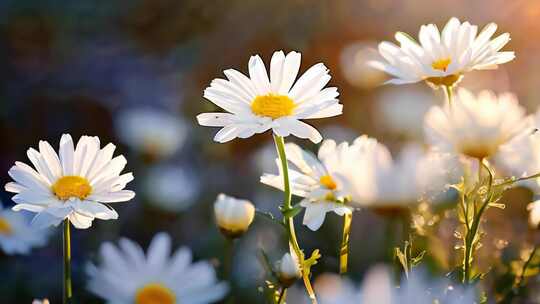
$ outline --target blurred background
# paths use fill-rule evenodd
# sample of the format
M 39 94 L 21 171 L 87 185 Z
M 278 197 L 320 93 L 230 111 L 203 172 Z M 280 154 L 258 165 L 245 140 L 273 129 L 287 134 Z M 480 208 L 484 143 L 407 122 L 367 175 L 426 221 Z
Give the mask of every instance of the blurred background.
M 95 221 L 91 229 L 75 231 L 72 235 L 74 286 L 79 303 L 103 303 L 85 290 L 84 263 L 95 260 L 99 246 L 103 241 L 115 241 L 122 236 L 135 240 L 145 248 L 155 233 L 165 231 L 172 234 L 175 246 L 189 246 L 197 259 L 211 260 L 219 271 L 224 240 L 215 227 L 212 210 L 214 200 L 219 192 L 250 200 L 261 210 L 277 213 L 282 193 L 259 183 L 262 172 L 276 173 L 271 133 L 223 144 L 211 141 L 217 129 L 198 126 L 194 116 L 217 108 L 201 96 L 204 88 L 225 69 L 234 68 L 246 73 L 250 55 L 260 54 L 267 65 L 274 50 L 302 52 L 301 72 L 321 60 L 328 66 L 333 77 L 330 84 L 339 88 L 344 114 L 340 117 L 312 121 L 325 138 L 350 141 L 362 133 L 376 137 L 395 153 L 411 142 L 422 144 L 422 116 L 430 106 L 443 100 L 441 92 L 434 93 L 424 84 L 401 86 L 380 86 L 387 76 L 366 66 L 364 62 L 378 57 L 375 48 L 380 40 L 393 40 L 394 31 L 405 31 L 416 37 L 420 24 L 435 23 L 441 28 L 452 15 L 480 26 L 495 21 L 499 26 L 498 33 L 510 32 L 512 40 L 504 50 L 516 50 L 517 59 L 493 71 L 468 74 L 461 85 L 473 90 L 489 88 L 499 92 L 513 90 L 530 113 L 536 111 L 539 102 L 540 64 L 540 2 L 533 0 L 434 1 L 422 0 L 243 1 L 151 0 L 117 1 L 26 1 L 4 0 L 0 2 L 0 173 L 0 185 L 10 181 L 7 171 L 15 161 L 27 161 L 26 150 L 44 139 L 57 148 L 61 133 L 69 133 L 76 138 L 84 134 L 100 136 L 102 143 L 113 142 L 128 159 L 127 171 L 133 171 L 136 179 L 127 186 L 138 193 L 132 202 L 114 205 L 121 217 L 116 221 Z M 30 255 L 8 256 L 0 252 L 0 291 L 2 303 L 30 303 L 31 299 L 47 297 L 54 303 L 61 302 L 61 232 L 55 228 L 47 246 L 33 250 Z M 489 278 L 509 273 L 508 263 L 519 257 L 526 245 L 534 242 L 534 233 L 527 228 L 526 204 L 533 198 L 531 192 L 525 188 L 512 190 L 509 197 L 513 203 L 504 210 L 489 210 L 490 237 L 483 242 L 480 264 L 493 265 L 485 284 L 488 291 L 499 283 Z M 282 230 L 264 218 L 257 217 L 252 228 L 236 245 L 233 270 L 235 303 L 263 303 L 257 287 L 262 285 L 263 273 L 256 256 L 262 247 L 272 259 L 278 259 L 287 249 Z M 395 218 L 363 210 L 354 214 L 351 242 L 350 277 L 359 283 L 369 267 L 381 263 L 392 264 L 391 247 L 400 243 L 387 237 L 395 234 Z M 458 240 L 453 236 L 456 222 L 443 203 L 440 208 L 424 210 L 427 228 L 418 239 L 418 250 L 430 248 L 424 262 L 430 273 L 441 275 L 448 273 L 459 263 L 461 253 L 454 249 Z M 300 242 L 307 252 L 319 247 L 325 259 L 314 268 L 316 278 L 324 272 L 336 272 L 342 219 L 332 214 L 319 232 L 310 232 L 298 222 Z M 6 207 L 13 205 L 9 194 L 1 190 L 0 197 Z M 317 146 L 302 140 L 301 146 L 316 151 Z

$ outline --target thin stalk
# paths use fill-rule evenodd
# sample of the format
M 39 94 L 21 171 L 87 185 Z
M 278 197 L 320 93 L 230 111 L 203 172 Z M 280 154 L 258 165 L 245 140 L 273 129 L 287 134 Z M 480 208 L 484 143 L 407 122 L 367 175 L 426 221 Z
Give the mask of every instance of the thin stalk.
M 502 303 L 512 303 L 512 299 L 520 295 L 524 290 L 525 276 L 526 272 L 530 265 L 538 250 L 538 244 L 537 246 L 536 244 L 528 258 L 525 262 L 521 270 L 521 274 L 520 275 L 515 283 L 515 287 L 505 293 L 504 298 L 499 302 Z
M 313 304 L 316 304 L 317 302 L 309 277 L 309 273 L 304 268 L 304 256 L 302 250 L 301 250 L 296 236 L 293 217 L 286 215 L 286 212 L 292 209 L 292 193 L 290 188 L 290 184 L 288 168 L 288 164 L 286 156 L 284 138 L 280 136 L 274 135 L 274 140 L 281 164 L 284 183 L 284 190 L 283 215 L 283 220 L 287 233 L 290 246 L 292 247 L 299 259 L 302 270 L 302 276 L 306 290 Z
M 478 232 L 482 217 L 490 202 L 492 197 L 491 193 L 493 181 L 493 176 L 486 164 L 483 163 L 483 159 L 478 159 L 479 165 L 478 171 L 479 183 L 481 182 L 482 172 L 482 166 L 488 171 L 489 175 L 489 181 L 487 195 L 486 199 L 482 203 L 478 211 L 475 205 L 475 213 L 470 227 L 467 225 L 466 229 L 467 231 L 465 238 L 464 248 L 463 269 L 463 277 L 462 282 L 465 284 L 470 284 L 471 282 L 472 265 L 475 241 L 477 237 Z M 469 205 L 470 201 L 465 203 Z M 471 203 L 476 204 L 474 201 Z
M 347 213 L 344 215 L 343 226 L 343 235 L 341 244 L 340 249 L 340 274 L 343 274 L 347 272 L 348 266 L 349 244 L 351 224 L 352 222 L 352 211 L 351 213 Z
M 228 238 L 226 238 L 225 251 L 224 255 L 223 268 L 223 272 L 224 278 L 232 282 L 232 263 L 234 251 L 234 239 Z
M 538 173 L 536 174 L 519 178 L 510 180 L 499 184 L 496 185 L 498 186 L 502 186 L 512 184 L 518 182 L 540 177 L 540 173 Z
M 280 291 L 279 296 L 277 303 L 280 304 L 286 303 L 283 301 L 285 301 L 287 292 L 287 288 L 283 287 Z
M 522 269 L 517 286 L 518 288 L 518 290 L 523 287 L 523 285 L 525 277 L 526 272 L 538 249 L 538 248 L 537 244 L 532 251 L 529 257 L 525 263 Z
M 223 262 L 223 278 L 229 282 L 229 286 L 231 291 L 227 301 L 226 302 L 227 304 L 231 304 L 235 303 L 235 297 L 232 291 L 234 288 L 234 281 L 232 275 L 233 258 L 234 254 L 235 243 L 235 239 L 226 237 L 226 241 Z
M 465 245 L 465 249 L 463 267 L 463 281 L 461 281 L 465 284 L 469 284 L 470 282 L 471 269 L 472 247 L 472 238 L 469 237 L 470 233 L 468 233 L 466 237 Z
M 72 288 L 71 265 L 71 257 L 70 226 L 69 219 L 65 219 L 63 226 L 63 249 L 64 265 L 63 288 L 64 292 L 63 301 L 64 304 L 69 304 L 72 300 Z

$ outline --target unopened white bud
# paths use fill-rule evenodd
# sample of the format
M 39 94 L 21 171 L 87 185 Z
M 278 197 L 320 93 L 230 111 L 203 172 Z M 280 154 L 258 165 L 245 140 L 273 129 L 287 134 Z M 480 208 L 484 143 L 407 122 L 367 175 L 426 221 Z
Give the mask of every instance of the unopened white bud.
M 284 287 L 288 287 L 292 285 L 296 280 L 302 276 L 300 266 L 297 258 L 289 253 L 284 254 L 284 255 L 279 263 L 279 268 L 278 273 L 280 282 Z
M 237 238 L 247 231 L 254 218 L 255 208 L 252 203 L 246 200 L 237 199 L 223 194 L 219 194 L 214 205 L 214 211 L 217 224 L 223 234 L 230 238 Z

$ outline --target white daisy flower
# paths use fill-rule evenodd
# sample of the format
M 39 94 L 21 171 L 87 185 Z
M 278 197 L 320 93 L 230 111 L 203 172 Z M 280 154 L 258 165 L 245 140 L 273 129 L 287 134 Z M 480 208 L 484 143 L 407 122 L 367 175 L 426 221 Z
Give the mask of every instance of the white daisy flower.
M 307 138 L 316 143 L 320 142 L 322 138 L 319 132 L 313 127 L 301 121 L 305 119 L 312 119 L 336 116 L 342 114 L 342 106 L 336 98 L 339 94 L 336 87 L 324 88 L 331 78 L 326 67 L 320 62 L 309 69 L 294 83 L 299 71 L 301 57 L 300 53 L 292 52 L 285 55 L 283 51 L 278 51 L 273 54 L 270 65 L 270 77 L 262 60 L 258 55 L 250 57 L 249 64 L 249 78 L 236 70 L 231 69 L 223 71 L 227 79 L 215 79 L 204 93 L 204 97 L 230 113 L 204 113 L 196 116 L 200 126 L 223 127 L 216 135 L 214 140 L 223 143 L 238 137 L 245 138 L 272 129 L 276 135 L 285 137 L 291 134 L 300 138 Z
M 464 89 L 460 89 L 451 105 L 447 104 L 443 107 L 437 106 L 432 107 L 426 115 L 424 122 L 425 131 L 428 141 L 440 150 L 458 153 L 474 158 L 485 158 L 494 155 L 498 150 L 500 146 L 508 142 L 527 129 L 530 124 L 530 118 L 525 116 L 525 109 L 519 105 L 517 99 L 513 94 L 507 93 L 496 96 L 492 91 L 482 91 L 476 96 Z
M 377 193 L 375 202 L 367 202 L 368 206 L 376 208 L 399 208 L 405 208 L 409 206 L 417 204 L 423 194 L 424 178 L 434 174 L 426 174 L 428 170 L 423 170 L 423 162 L 425 155 L 424 151 L 420 146 L 412 144 L 404 147 L 396 159 L 392 159 L 387 165 L 378 167 L 376 171 L 376 185 Z M 363 202 L 359 201 L 360 205 Z
M 125 144 L 147 157 L 151 159 L 158 158 L 165 158 L 171 156 L 181 148 L 187 137 L 188 126 L 178 115 L 158 109 L 141 107 L 143 108 L 131 108 L 118 113 L 116 121 L 116 127 L 119 139 Z
M 216 273 L 210 263 L 206 262 L 192 263 L 192 254 L 189 248 L 184 247 L 179 249 L 171 255 L 171 237 L 165 233 L 160 233 L 155 235 L 149 247 L 146 255 L 139 245 L 128 239 L 120 239 L 118 247 L 110 243 L 105 243 L 101 246 L 99 254 L 101 265 L 88 264 L 86 271 L 89 277 L 88 289 L 111 304 L 172 304 L 176 303 L 189 304 L 202 304 L 213 303 L 223 298 L 228 290 L 227 284 L 217 282 Z
M 26 154 L 35 168 L 18 161 L 7 173 L 15 180 L 5 185 L 5 190 L 16 194 L 12 200 L 18 204 L 13 207 L 14 211 L 25 210 L 37 213 L 31 223 L 37 227 L 45 227 L 61 223 L 64 219 L 68 219 L 76 228 L 83 229 L 90 227 L 95 217 L 104 220 L 117 219 L 118 215 L 114 210 L 103 203 L 125 202 L 132 199 L 135 195 L 134 191 L 123 190 L 127 183 L 134 179 L 132 173 L 127 173 L 120 175 L 126 164 L 126 160 L 122 155 L 112 158 L 115 149 L 114 145 L 110 143 L 101 149 L 98 137 L 82 136 L 75 147 L 70 134 L 64 134 L 60 141 L 59 156 L 53 149 L 50 144 L 45 141 L 39 141 L 39 152 L 31 147 Z
M 365 207 L 375 203 L 378 197 L 379 193 L 378 189 L 379 185 L 378 176 L 384 171 L 389 170 L 392 166 L 392 158 L 390 153 L 387 148 L 376 140 L 367 136 L 363 135 L 354 140 L 353 144 L 349 146 L 347 153 L 342 154 L 346 170 L 342 171 L 343 180 L 346 184 L 346 190 L 351 198 L 351 203 L 356 206 Z
M 49 236 L 49 231 L 42 229 L 37 229 L 31 226 L 28 218 L 24 214 L 15 212 L 7 209 L 4 210 L 0 202 L 0 247 L 4 253 L 9 255 L 16 254 L 29 254 L 32 248 L 44 246 L 46 243 Z
M 200 191 L 200 182 L 195 175 L 182 167 L 168 164 L 154 166 L 150 168 L 144 183 L 145 192 L 148 197 L 148 202 L 155 207 L 170 212 L 179 212 L 187 209 L 194 204 Z
M 510 40 L 510 36 L 507 32 L 491 39 L 498 27 L 495 23 L 490 23 L 477 35 L 478 27 L 467 22 L 462 23 L 456 18 L 451 18 L 440 33 L 435 24 L 422 25 L 419 32 L 419 44 L 410 36 L 401 32 L 395 33 L 395 39 L 399 42 L 400 47 L 390 42 L 383 42 L 379 44 L 379 52 L 385 60 L 372 62 L 372 66 L 386 72 L 394 77 L 386 83 L 399 84 L 405 84 L 425 81 L 436 86 L 452 86 L 458 82 L 464 73 L 474 70 L 496 69 L 498 65 L 514 60 L 515 54 L 510 51 L 500 51 Z
M 312 230 L 318 230 L 322 224 L 328 212 L 333 212 L 341 216 L 354 211 L 351 207 L 346 204 L 349 195 L 346 190 L 345 183 L 342 178 L 349 164 L 346 162 L 348 159 L 347 151 L 349 147 L 348 143 L 343 143 L 338 146 L 333 140 L 325 140 L 319 149 L 318 158 L 310 153 L 301 149 L 298 145 L 291 143 L 285 144 L 285 149 L 288 160 L 292 166 L 289 169 L 289 174 L 292 194 L 305 198 L 299 204 L 306 209 L 303 224 L 307 226 Z M 279 189 L 283 191 L 283 177 L 280 164 L 279 159 L 275 159 L 280 173 L 279 175 L 265 174 L 260 179 L 262 183 Z
M 354 206 L 384 210 L 402 209 L 412 205 L 416 205 L 428 190 L 437 187 L 439 192 L 445 192 L 448 174 L 443 174 L 441 169 L 433 165 L 440 164 L 435 154 L 425 152 L 423 148 L 416 144 L 406 145 L 401 151 L 397 158 L 393 159 L 387 148 L 374 139 L 363 136 L 355 140 L 351 146 L 346 170 L 342 173 L 342 179 L 351 198 L 351 202 Z

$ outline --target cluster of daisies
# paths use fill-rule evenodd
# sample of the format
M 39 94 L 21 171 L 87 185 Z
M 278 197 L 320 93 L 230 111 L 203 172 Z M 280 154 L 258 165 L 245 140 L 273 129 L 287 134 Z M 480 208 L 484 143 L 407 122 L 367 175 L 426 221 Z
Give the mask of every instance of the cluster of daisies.
M 337 99 L 339 93 L 335 87 L 326 87 L 330 79 L 327 68 L 321 63 L 314 65 L 295 81 L 300 65 L 300 54 L 293 52 L 286 54 L 281 51 L 273 53 L 268 72 L 259 55 L 251 57 L 248 65 L 249 77 L 235 70 L 224 71 L 226 79 L 215 79 L 205 91 L 204 97 L 227 112 L 202 113 L 197 118 L 200 125 L 221 128 L 213 140 L 222 143 L 238 138 L 246 138 L 271 129 L 277 146 L 277 173 L 263 173 L 260 179 L 261 183 L 285 191 L 285 202 L 281 208 L 289 239 L 290 253 L 299 265 L 286 271 L 276 268 L 277 278 L 292 274 L 304 277 L 305 287 L 312 303 L 316 303 L 306 274 L 314 263 L 305 257 L 287 220 L 294 216 L 300 208 L 305 209 L 302 223 L 315 232 L 323 225 L 327 213 L 350 217 L 355 210 L 367 208 L 382 212 L 408 210 L 426 200 L 431 202 L 436 195 L 461 182 L 482 186 L 489 179 L 489 191 L 498 186 L 494 180 L 496 175 L 506 181 L 500 185 L 513 184 L 522 180 L 533 183 L 540 168 L 536 130 L 540 122 L 519 105 L 516 96 L 510 93 L 496 94 L 489 90 L 474 93 L 458 86 L 465 74 L 473 70 L 493 69 L 515 58 L 514 52 L 500 50 L 511 40 L 508 32 L 493 38 L 498 27 L 492 22 L 480 31 L 477 26 L 452 17 L 440 32 L 435 24 L 423 25 L 419 31 L 419 43 L 409 35 L 399 32 L 394 35 L 399 45 L 385 41 L 379 44 L 380 61 L 370 61 L 369 65 L 390 74 L 392 78 L 386 83 L 401 84 L 424 82 L 434 89 L 442 89 L 447 97 L 444 104 L 429 106 L 424 116 L 423 131 L 428 147 L 409 145 L 393 158 L 387 147 L 364 134 L 351 142 L 337 142 L 331 139 L 323 139 L 319 131 L 302 120 L 332 117 L 341 114 L 343 107 Z M 467 246 L 463 282 L 469 283 L 474 248 L 480 237 L 478 232 L 483 210 L 497 203 L 488 192 L 487 203 L 478 211 L 466 211 Z M 316 154 L 293 143 L 286 143 L 281 151 L 280 141 L 290 135 L 317 143 L 321 143 Z M 537 226 L 540 219 L 540 202 L 530 204 L 532 225 Z M 280 303 L 289 285 L 282 282 L 274 302 Z M 302 199 L 296 206 L 288 206 L 287 196 L 292 194 Z M 246 216 L 238 218 L 238 223 L 246 223 L 245 230 L 250 222 Z M 398 297 L 390 302 L 407 302 L 406 297 Z M 479 170 L 478 175 L 469 174 L 473 170 Z M 463 199 L 471 193 L 463 191 Z M 475 301 L 470 298 L 464 302 L 471 303 Z M 341 303 L 325 300 L 324 303 Z
M 303 224 L 315 232 L 324 224 L 327 213 L 334 213 L 349 219 L 356 210 L 367 208 L 382 212 L 400 212 L 415 207 L 427 197 L 431 199 L 465 178 L 471 183 L 480 182 L 483 176 L 471 177 L 468 171 L 483 166 L 500 169 L 497 174 L 523 180 L 533 187 L 539 187 L 527 177 L 540 171 L 540 139 L 535 130 L 540 127 L 540 115 L 528 116 L 512 93 L 496 94 L 488 90 L 475 94 L 457 86 L 467 72 L 494 68 L 513 59 L 515 53 L 501 50 L 510 39 L 508 32 L 493 38 L 498 26 L 491 23 L 479 32 L 477 26 L 452 17 L 440 33 L 434 24 L 421 26 L 418 42 L 400 31 L 394 35 L 399 45 L 384 41 L 378 47 L 383 60 L 368 63 L 394 77 L 387 83 L 404 84 L 424 81 L 435 89 L 443 88 L 448 99 L 444 104 L 431 106 L 424 116 L 424 134 L 430 146 L 409 145 L 396 155 L 375 139 L 363 134 L 350 143 L 324 139 L 318 129 L 303 121 L 338 116 L 343 110 L 337 87 L 327 87 L 331 77 L 325 65 L 319 62 L 299 76 L 301 56 L 298 52 L 274 52 L 268 71 L 260 56 L 251 56 L 248 65 L 248 76 L 234 69 L 224 70 L 226 79 L 214 79 L 204 93 L 204 97 L 226 112 L 201 113 L 197 118 L 200 125 L 221 128 L 214 137 L 215 142 L 224 143 L 237 138 L 245 138 L 272 130 L 277 148 L 277 170 L 271 173 L 262 172 L 260 182 L 283 191 L 286 197 L 281 209 L 289 245 L 281 260 L 268 270 L 276 279 L 270 298 L 272 303 L 286 303 L 288 290 L 302 276 L 310 303 L 318 303 L 310 282 L 310 269 L 320 257 L 317 250 L 308 258 L 295 236 L 293 218 L 304 208 Z M 31 166 L 18 161 L 8 172 L 13 180 L 4 187 L 13 194 L 14 208 L 0 212 L 0 245 L 6 253 L 27 253 L 31 248 L 43 245 L 51 231 L 42 229 L 68 222 L 78 229 L 91 228 L 94 219 L 112 220 L 119 216 L 110 204 L 132 200 L 136 193 L 125 188 L 133 179 L 133 173 L 122 173 L 127 161 L 122 155 L 114 157 L 115 145 L 102 146 L 98 137 L 83 136 L 75 143 L 67 133 L 60 140 L 58 153 L 45 140 L 39 143 L 38 149 L 30 148 L 27 153 Z M 146 254 L 139 245 L 127 239 L 120 239 L 118 244 L 104 243 L 99 250 L 99 264 L 87 263 L 88 289 L 110 303 L 164 304 L 185 303 L 211 303 L 222 299 L 228 291 L 228 284 L 218 281 L 214 268 L 207 262 L 193 262 L 190 250 L 182 247 L 173 253 L 171 237 L 160 232 L 153 239 Z M 429 293 L 411 277 L 396 291 L 386 272 L 376 271 L 366 277 L 362 290 L 358 291 L 345 279 L 331 278 L 338 288 L 330 290 L 314 287 L 321 303 L 346 303 L 354 299 L 368 303 L 475 303 L 476 295 L 468 289 L 453 296 L 445 289 L 440 293 Z M 139 151 L 142 161 L 154 161 L 174 154 L 187 136 L 182 121 L 164 119 L 165 115 L 139 110 L 121 115 L 119 136 Z M 243 235 L 254 220 L 256 209 L 250 201 L 220 194 L 214 205 L 216 224 L 226 237 L 233 240 Z M 187 195 L 184 188 L 178 192 L 167 193 L 157 198 L 163 208 L 177 210 L 168 197 L 178 201 Z M 291 135 L 320 145 L 316 154 L 293 143 L 284 144 L 283 139 Z M 540 202 L 531 204 L 531 223 L 537 226 L 540 220 Z M 167 173 L 166 181 L 186 178 L 181 170 Z M 36 213 L 29 225 L 21 210 Z M 158 179 L 165 173 L 157 168 L 151 179 Z M 297 205 L 291 205 L 291 194 L 302 199 Z M 160 140 L 164 132 L 171 132 L 170 140 Z M 170 185 L 164 185 L 163 189 L 176 189 Z

